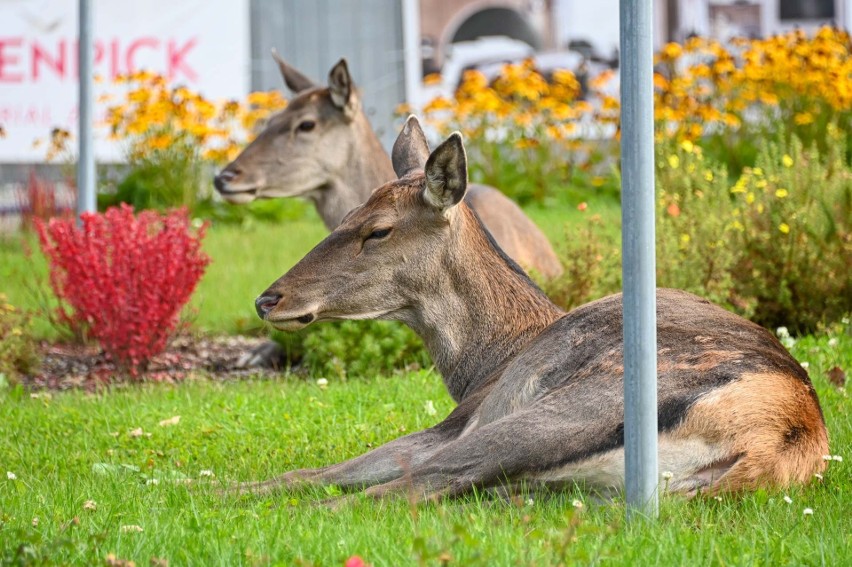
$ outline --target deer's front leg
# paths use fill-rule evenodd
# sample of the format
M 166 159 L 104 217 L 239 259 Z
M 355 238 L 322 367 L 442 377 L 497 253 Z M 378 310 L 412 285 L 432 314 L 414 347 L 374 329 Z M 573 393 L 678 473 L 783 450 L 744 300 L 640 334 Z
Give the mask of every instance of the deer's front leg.
M 425 461 L 447 443 L 451 442 L 461 431 L 461 426 L 449 425 L 446 421 L 434 427 L 396 439 L 369 452 L 344 462 L 320 468 L 295 470 L 265 481 L 241 483 L 230 489 L 231 492 L 265 494 L 302 484 L 333 484 L 343 488 L 366 487 L 387 482 L 402 477 L 408 469 Z

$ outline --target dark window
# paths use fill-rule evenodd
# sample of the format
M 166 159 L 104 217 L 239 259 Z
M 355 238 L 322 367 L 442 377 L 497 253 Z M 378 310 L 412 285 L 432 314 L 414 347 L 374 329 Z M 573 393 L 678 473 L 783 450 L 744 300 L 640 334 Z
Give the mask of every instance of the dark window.
M 780 20 L 787 20 L 828 19 L 833 19 L 835 16 L 835 0 L 780 0 Z

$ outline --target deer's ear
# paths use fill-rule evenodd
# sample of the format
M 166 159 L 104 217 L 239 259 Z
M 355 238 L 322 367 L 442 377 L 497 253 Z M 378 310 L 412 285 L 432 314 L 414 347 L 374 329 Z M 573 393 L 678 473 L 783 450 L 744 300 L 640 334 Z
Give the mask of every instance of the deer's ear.
M 401 178 L 415 171 L 423 169 L 429 157 L 429 149 L 427 140 L 416 116 L 411 115 L 406 121 L 394 144 L 392 151 L 392 165 L 397 176 Z
M 273 57 L 277 63 L 282 76 L 287 87 L 295 93 L 298 93 L 316 87 L 316 84 L 284 61 L 275 48 L 272 48 L 271 52 Z
M 329 90 L 332 101 L 335 106 L 348 115 L 354 111 L 355 104 L 354 89 L 353 81 L 349 72 L 347 63 L 345 59 L 341 59 L 331 70 L 329 74 Z
M 427 203 L 443 212 L 458 204 L 464 197 L 467 187 L 467 167 L 466 156 L 460 132 L 454 132 L 451 136 L 435 149 L 429 157 L 425 166 L 426 186 L 424 192 L 424 198 Z

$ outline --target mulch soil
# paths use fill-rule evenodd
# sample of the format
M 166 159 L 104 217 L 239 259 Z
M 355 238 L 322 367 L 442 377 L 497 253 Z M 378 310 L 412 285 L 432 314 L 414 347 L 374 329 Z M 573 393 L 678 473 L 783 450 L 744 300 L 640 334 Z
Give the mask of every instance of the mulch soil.
M 35 374 L 23 378 L 22 383 L 26 388 L 35 390 L 48 389 L 54 390 L 81 389 L 93 391 L 110 384 L 148 382 L 178 382 L 199 374 L 214 379 L 227 379 L 251 376 L 273 377 L 281 374 L 280 368 L 282 361 L 274 358 L 253 356 L 270 345 L 269 339 L 238 336 L 216 337 L 181 336 L 172 340 L 166 351 L 152 359 L 147 368 L 133 376 L 125 369 L 119 368 L 95 345 L 68 344 L 42 342 L 41 347 L 41 362 Z

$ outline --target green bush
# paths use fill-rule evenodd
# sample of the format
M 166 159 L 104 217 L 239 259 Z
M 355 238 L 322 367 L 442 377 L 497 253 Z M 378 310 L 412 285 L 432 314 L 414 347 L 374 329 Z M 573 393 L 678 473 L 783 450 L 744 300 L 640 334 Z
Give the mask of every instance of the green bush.
M 848 138 L 835 127 L 829 130 L 834 141 L 822 155 L 815 147 L 805 148 L 798 139 L 779 132 L 778 141 L 761 144 L 754 167 L 746 167 L 733 184 L 723 166 L 705 158 L 702 148 L 689 142 L 657 146 L 657 285 L 683 289 L 712 300 L 768 328 L 784 326 L 797 333 L 813 332 L 822 323 L 831 324 L 852 311 L 852 171 L 845 159 Z M 575 230 L 560 256 L 567 273 L 559 279 L 545 284 L 545 291 L 566 309 L 620 289 L 620 250 L 608 229 L 591 217 L 587 226 Z
M 421 340 L 411 330 L 400 323 L 381 321 L 345 321 L 337 323 L 322 323 L 295 333 L 274 333 L 273 337 L 284 349 L 288 360 L 293 364 L 297 363 L 312 376 L 345 379 L 351 377 L 372 377 L 403 369 L 426 367 L 432 365 Z
M 5 294 L 0 293 L 0 383 L 7 382 L 16 383 L 22 375 L 29 373 L 36 368 L 38 361 L 37 343 L 33 340 L 30 330 L 30 319 L 28 315 L 9 303 Z

